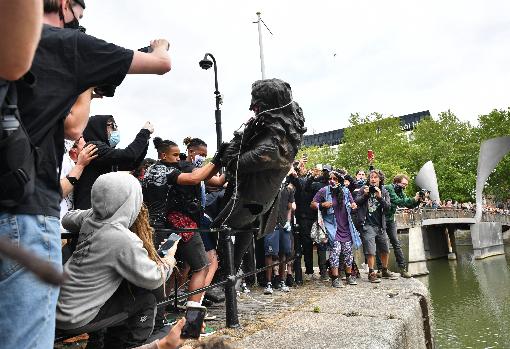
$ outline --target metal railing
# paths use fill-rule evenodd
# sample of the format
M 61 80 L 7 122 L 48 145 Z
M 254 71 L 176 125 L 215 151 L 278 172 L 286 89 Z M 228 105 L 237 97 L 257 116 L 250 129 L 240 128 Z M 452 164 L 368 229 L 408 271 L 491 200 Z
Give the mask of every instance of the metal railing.
M 445 208 L 431 209 L 418 208 L 420 209 L 407 209 L 397 210 L 395 217 L 398 229 L 405 229 L 420 225 L 423 220 L 448 218 L 463 219 L 461 218 L 472 219 L 476 216 L 474 210 L 465 209 Z M 504 225 L 510 226 L 510 215 L 503 214 L 495 212 L 483 212 L 482 218 L 481 222 L 498 222 Z
M 270 268 L 293 262 L 296 256 L 284 261 L 274 263 L 247 273 L 236 273 L 234 266 L 234 245 L 231 237 L 238 233 L 253 233 L 258 232 L 259 228 L 236 230 L 234 231 L 226 227 L 221 228 L 199 229 L 158 229 L 158 233 L 166 234 L 188 232 L 221 233 L 220 238 L 218 243 L 222 243 L 223 264 L 226 276 L 226 279 L 192 291 L 178 294 L 179 287 L 176 275 L 174 282 L 174 295 L 158 303 L 156 307 L 162 307 L 173 303 L 174 306 L 177 310 L 178 301 L 188 298 L 190 296 L 204 292 L 218 287 L 225 286 L 225 304 L 226 326 L 230 328 L 240 328 L 238 313 L 237 300 L 237 294 L 235 289 L 236 281 L 240 279 L 248 277 L 264 271 Z M 76 233 L 61 233 L 61 239 L 74 239 L 80 235 Z M 59 342 L 69 338 L 77 336 L 77 334 L 59 336 L 54 342 Z

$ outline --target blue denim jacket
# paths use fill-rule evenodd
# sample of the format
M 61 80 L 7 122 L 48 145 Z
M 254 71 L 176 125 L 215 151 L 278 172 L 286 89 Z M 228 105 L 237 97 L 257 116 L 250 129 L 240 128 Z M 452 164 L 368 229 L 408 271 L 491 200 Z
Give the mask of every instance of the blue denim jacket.
M 346 187 L 342 186 L 341 188 L 344 196 L 344 202 L 347 212 L 348 219 L 353 247 L 357 249 L 361 246 L 361 241 L 360 236 L 354 225 L 351 215 L 352 210 L 350 201 L 349 196 L 349 192 Z M 331 246 L 335 240 L 336 235 L 337 225 L 336 219 L 334 214 L 334 210 L 333 206 L 328 208 L 326 212 L 323 216 L 324 224 L 326 228 L 328 235 L 328 241 Z M 331 186 L 327 185 L 325 191 L 325 201 L 332 202 Z

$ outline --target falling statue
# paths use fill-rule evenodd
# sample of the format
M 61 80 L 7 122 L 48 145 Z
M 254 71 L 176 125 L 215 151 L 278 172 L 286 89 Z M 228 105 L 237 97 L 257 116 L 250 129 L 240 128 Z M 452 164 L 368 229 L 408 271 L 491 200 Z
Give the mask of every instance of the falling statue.
M 260 230 L 258 236 L 262 236 L 274 230 L 276 223 L 277 208 L 276 201 L 282 184 L 294 160 L 306 129 L 304 125 L 305 120 L 301 109 L 297 103 L 293 101 L 290 84 L 278 79 L 257 80 L 252 86 L 252 98 L 250 108 L 256 115 L 247 122 L 243 132 L 234 132 L 234 136 L 223 157 L 222 162 L 226 169 L 228 184 L 225 195 L 226 204 L 213 223 L 214 227 L 227 226 L 233 230 L 252 227 L 258 219 Z M 234 261 L 236 271 L 240 265 L 242 257 L 254 236 L 250 233 L 241 233 L 236 235 L 236 243 Z

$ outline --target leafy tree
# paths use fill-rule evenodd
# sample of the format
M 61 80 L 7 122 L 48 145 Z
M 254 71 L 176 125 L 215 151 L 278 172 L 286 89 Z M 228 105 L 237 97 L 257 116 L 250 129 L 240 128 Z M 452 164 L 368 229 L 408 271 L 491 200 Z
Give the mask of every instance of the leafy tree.
M 510 109 L 504 110 L 493 110 L 488 114 L 479 116 L 478 121 L 479 125 L 477 129 L 477 136 L 480 144 L 484 141 L 491 138 L 510 135 Z M 506 155 L 498 165 L 495 170 L 488 179 L 488 185 L 485 190 L 486 194 L 492 195 L 499 201 L 509 198 L 510 188 L 510 155 Z

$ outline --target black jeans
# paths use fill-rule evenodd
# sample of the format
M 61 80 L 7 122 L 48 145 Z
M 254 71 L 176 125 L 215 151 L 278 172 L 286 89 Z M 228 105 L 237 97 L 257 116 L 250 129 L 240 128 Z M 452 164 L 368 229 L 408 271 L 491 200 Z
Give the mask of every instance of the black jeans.
M 314 221 L 313 219 L 305 218 L 297 218 L 297 223 L 299 226 L 299 232 L 294 235 L 294 246 L 296 257 L 294 261 L 295 281 L 302 281 L 301 260 L 301 256 L 304 256 L 305 270 L 305 274 L 313 274 L 313 242 L 310 235 L 312 225 Z M 319 266 L 321 270 L 325 269 L 326 258 L 324 250 L 323 252 L 318 249 L 319 261 Z M 321 258 L 321 253 L 325 255 Z
M 397 233 L 397 229 L 396 222 L 386 220 L 386 231 L 394 252 L 398 267 L 401 268 L 406 268 L 406 262 Z M 380 257 L 379 251 L 377 251 L 376 256 L 377 267 L 380 271 L 382 268 L 382 263 Z
M 89 333 L 100 332 L 106 328 L 104 335 L 104 343 L 102 343 L 102 336 L 94 336 L 101 340 L 91 341 L 87 344 L 87 349 L 104 348 L 113 349 L 130 348 L 142 345 L 150 336 L 153 330 L 156 311 L 156 298 L 150 291 L 137 287 L 124 280 L 117 290 L 101 308 L 96 317 L 88 324 L 79 328 L 63 332 L 68 334 Z

